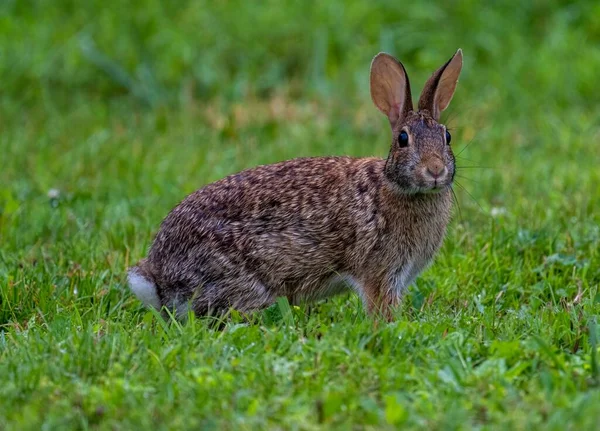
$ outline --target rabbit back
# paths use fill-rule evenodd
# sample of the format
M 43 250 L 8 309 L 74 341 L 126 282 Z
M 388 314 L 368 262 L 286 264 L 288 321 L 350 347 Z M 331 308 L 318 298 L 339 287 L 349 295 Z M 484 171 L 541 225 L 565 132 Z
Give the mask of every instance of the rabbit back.
M 293 302 L 326 296 L 343 289 L 338 282 L 333 292 L 330 281 L 335 275 L 353 270 L 375 241 L 378 220 L 375 202 L 383 163 L 382 159 L 355 159 L 347 157 L 297 159 L 244 171 L 208 185 L 189 196 L 170 213 L 163 222 L 149 253 L 148 264 L 158 286 L 163 305 L 174 305 L 192 299 L 194 310 L 203 315 L 209 310 L 231 307 L 245 309 L 259 308 L 273 302 L 277 296 L 288 296 Z

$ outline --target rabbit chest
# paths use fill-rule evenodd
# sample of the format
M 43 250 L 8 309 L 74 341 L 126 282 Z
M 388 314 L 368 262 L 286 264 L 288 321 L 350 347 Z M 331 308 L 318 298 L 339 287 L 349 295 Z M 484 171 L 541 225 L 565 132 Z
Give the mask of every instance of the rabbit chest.
M 388 210 L 377 236 L 377 240 L 370 254 L 368 271 L 374 274 L 380 274 L 385 278 L 383 282 L 389 285 L 391 289 L 400 292 L 414 281 L 418 274 L 430 264 L 443 242 L 450 216 L 451 198 L 449 191 L 437 194 L 414 196 L 407 197 Z

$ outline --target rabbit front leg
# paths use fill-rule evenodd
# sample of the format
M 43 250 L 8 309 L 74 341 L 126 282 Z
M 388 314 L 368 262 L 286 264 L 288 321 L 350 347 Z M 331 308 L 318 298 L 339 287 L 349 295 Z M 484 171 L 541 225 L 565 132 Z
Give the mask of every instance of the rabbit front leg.
M 382 279 L 365 281 L 362 288 L 363 298 L 368 314 L 375 316 L 382 317 L 389 322 L 394 321 L 394 310 L 398 305 L 400 301 L 400 296 L 389 282 L 388 278 L 380 278 Z
M 399 305 L 405 290 L 414 277 L 411 264 L 405 264 L 402 268 L 394 270 L 382 277 L 375 277 L 365 280 L 363 287 L 363 297 L 369 314 L 374 315 L 380 315 L 388 321 L 394 321 L 394 311 Z

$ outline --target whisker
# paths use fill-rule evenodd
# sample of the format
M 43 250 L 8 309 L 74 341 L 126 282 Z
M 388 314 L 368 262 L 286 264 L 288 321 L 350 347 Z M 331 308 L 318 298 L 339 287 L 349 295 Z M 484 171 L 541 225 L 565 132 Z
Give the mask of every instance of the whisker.
M 463 165 L 458 167 L 473 168 L 493 169 L 498 169 L 498 167 L 496 166 L 492 166 L 472 165 Z M 478 163 L 472 159 L 468 159 L 464 157 L 456 157 L 455 155 L 455 160 L 460 162 L 467 161 L 465 162 Z
M 453 188 L 450 188 L 451 192 L 452 192 L 453 198 L 455 202 L 458 209 L 459 217 L 461 223 L 463 223 L 462 211 L 461 210 L 459 202 L 455 192 Z
M 461 184 L 457 181 L 454 181 L 454 183 L 462 189 L 476 204 L 480 209 L 481 211 L 485 213 L 485 211 L 482 206 L 481 206 L 470 192 Z
M 461 178 L 466 180 L 471 181 L 477 184 L 480 184 L 480 181 L 476 180 L 473 179 L 459 174 L 455 174 L 456 177 Z
M 462 170 L 463 169 L 498 169 L 497 167 L 483 166 L 457 166 L 457 168 Z
M 461 162 L 465 161 L 467 162 L 474 163 L 475 165 L 473 166 L 478 166 L 478 165 L 475 164 L 477 163 L 479 162 L 469 158 L 467 158 L 463 156 L 455 156 L 455 159 Z
M 447 129 L 451 130 L 455 128 L 454 127 L 452 124 L 452 126 L 450 125 L 457 117 L 457 111 L 453 111 L 449 113 L 447 118 L 446 118 L 445 122 Z
M 461 104 L 452 104 L 446 111 L 446 116 L 444 120 L 444 124 L 448 125 L 452 128 L 458 128 L 463 126 L 461 126 L 462 121 L 455 127 L 455 125 L 451 123 L 456 119 L 460 119 L 465 121 L 463 122 L 468 122 L 470 126 L 474 126 L 477 130 L 484 130 L 488 128 L 487 124 L 484 123 L 482 118 L 477 117 L 479 121 L 474 121 L 473 115 L 468 115 L 477 109 L 478 113 L 480 110 L 480 106 L 476 104 L 471 105 Z
M 469 159 L 463 156 L 455 155 L 455 159 L 468 161 L 471 162 L 475 162 L 471 159 Z
M 458 152 L 455 156 L 455 157 L 459 157 L 475 140 L 475 137 L 474 137 Z

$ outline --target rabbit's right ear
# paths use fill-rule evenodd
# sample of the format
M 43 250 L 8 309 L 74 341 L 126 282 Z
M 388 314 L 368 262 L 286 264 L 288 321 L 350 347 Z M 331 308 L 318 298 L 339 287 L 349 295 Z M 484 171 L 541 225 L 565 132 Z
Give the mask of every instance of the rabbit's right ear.
M 380 53 L 374 57 L 371 65 L 370 78 L 370 87 L 371 97 L 374 103 L 379 110 L 388 116 L 392 129 L 399 119 L 404 117 L 407 113 L 413 109 L 412 103 L 410 86 L 407 74 L 402 64 L 393 57 L 385 53 Z

